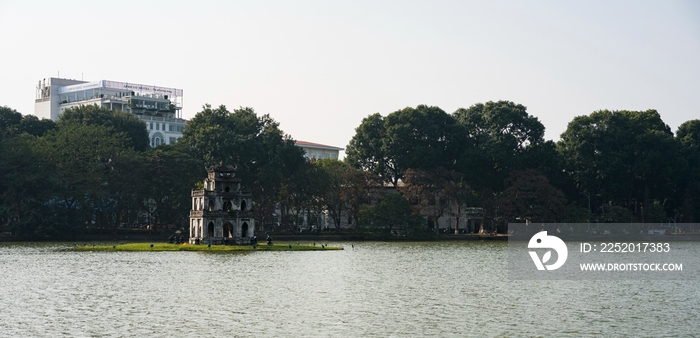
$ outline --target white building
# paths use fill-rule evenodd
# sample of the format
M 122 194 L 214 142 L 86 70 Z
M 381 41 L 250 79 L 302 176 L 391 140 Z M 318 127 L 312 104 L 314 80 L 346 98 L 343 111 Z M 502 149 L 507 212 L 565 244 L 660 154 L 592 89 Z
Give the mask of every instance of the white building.
M 339 151 L 344 151 L 344 148 L 342 148 L 304 141 L 295 141 L 295 145 L 302 148 L 305 152 L 305 157 L 308 159 L 328 159 L 326 158 L 335 159 L 339 159 Z
M 181 136 L 186 122 L 181 116 L 183 93 L 182 89 L 171 88 L 106 80 L 91 82 L 59 78 L 50 78 L 39 81 L 36 90 L 36 96 L 34 114 L 39 118 L 46 118 L 56 121 L 65 109 L 82 105 L 90 105 L 94 104 L 114 111 L 118 110 L 130 112 L 142 119 L 146 124 L 152 148 L 164 144 L 173 144 Z

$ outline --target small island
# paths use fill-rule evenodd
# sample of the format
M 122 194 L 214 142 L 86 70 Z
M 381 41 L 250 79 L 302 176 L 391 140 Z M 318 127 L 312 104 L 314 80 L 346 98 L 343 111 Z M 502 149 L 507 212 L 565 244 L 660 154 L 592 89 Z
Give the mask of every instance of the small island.
M 335 246 L 328 246 L 324 244 L 312 245 L 297 244 L 251 245 L 209 245 L 203 244 L 199 245 L 160 243 L 125 243 L 123 244 L 102 244 L 98 245 L 92 244 L 75 244 L 74 249 L 78 251 L 115 251 L 132 252 L 155 251 L 194 251 L 217 252 L 254 251 L 303 251 L 326 250 L 343 250 L 343 248 Z

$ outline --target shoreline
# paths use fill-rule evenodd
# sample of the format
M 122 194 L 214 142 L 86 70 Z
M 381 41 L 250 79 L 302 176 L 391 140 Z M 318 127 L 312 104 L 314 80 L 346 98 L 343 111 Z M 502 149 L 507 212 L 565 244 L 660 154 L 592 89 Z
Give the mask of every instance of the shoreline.
M 105 252 L 157 252 L 172 251 L 213 252 L 241 252 L 264 251 L 324 251 L 345 250 L 340 246 L 310 245 L 278 244 L 269 245 L 265 244 L 259 245 L 212 245 L 174 244 L 158 242 L 154 243 L 128 243 L 108 245 L 89 245 L 85 243 L 82 245 L 75 245 L 71 248 L 65 250 L 83 251 L 92 252 L 98 251 Z

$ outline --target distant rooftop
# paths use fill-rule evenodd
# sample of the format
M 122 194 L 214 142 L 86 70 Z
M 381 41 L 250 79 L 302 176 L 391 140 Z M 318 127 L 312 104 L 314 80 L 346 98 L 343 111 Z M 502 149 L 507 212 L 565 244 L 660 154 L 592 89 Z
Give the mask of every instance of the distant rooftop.
M 304 141 L 301 141 L 297 140 L 296 142 L 295 140 L 295 145 L 302 147 L 311 148 L 322 149 L 333 150 L 344 151 L 344 148 L 336 147 L 322 144 Z

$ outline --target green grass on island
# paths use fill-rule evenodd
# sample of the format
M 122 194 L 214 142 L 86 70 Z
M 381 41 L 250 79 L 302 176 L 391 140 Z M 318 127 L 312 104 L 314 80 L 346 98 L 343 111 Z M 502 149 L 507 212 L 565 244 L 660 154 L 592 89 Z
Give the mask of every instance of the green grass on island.
M 190 244 L 147 243 L 102 244 L 99 245 L 87 243 L 75 245 L 75 250 L 82 251 L 125 251 L 129 252 L 150 251 L 197 251 L 220 252 L 247 251 L 303 251 L 326 250 L 342 250 L 342 247 L 328 246 L 320 244 L 313 245 L 295 244 L 279 244 L 269 245 L 265 244 L 247 245 L 212 245 L 202 244 L 198 245 Z

